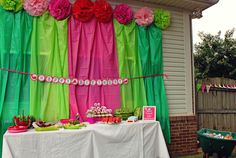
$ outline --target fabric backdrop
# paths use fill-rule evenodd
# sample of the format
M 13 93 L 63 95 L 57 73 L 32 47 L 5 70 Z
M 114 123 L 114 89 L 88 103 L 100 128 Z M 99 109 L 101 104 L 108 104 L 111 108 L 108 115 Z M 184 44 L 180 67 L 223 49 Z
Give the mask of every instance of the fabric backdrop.
M 83 23 L 71 17 L 69 23 L 69 73 L 70 77 L 74 77 L 85 80 L 86 79 L 111 79 L 118 78 L 118 68 L 117 61 L 114 38 L 114 32 L 113 25 L 112 21 L 107 23 L 100 23 L 94 17 L 90 22 Z M 104 105 L 113 110 L 120 107 L 120 85 L 104 86 L 76 86 L 70 85 L 70 117 L 73 118 L 75 117 L 76 113 L 79 113 L 83 120 L 86 119 L 86 112 L 89 107 L 95 103 L 100 103 Z
M 116 36 L 116 42 L 119 67 L 119 74 L 121 78 L 126 78 L 142 76 L 142 71 L 140 57 L 138 50 L 138 35 L 136 23 L 134 21 L 127 25 L 119 24 L 115 19 L 114 21 L 115 30 Z M 121 104 L 123 108 L 127 108 L 131 111 L 135 110 L 136 107 L 141 107 L 147 105 L 145 90 L 143 79 L 136 79 L 134 80 L 130 80 L 128 84 L 126 85 L 121 86 Z
M 30 64 L 30 41 L 32 29 L 32 17 L 25 12 L 21 11 L 16 14 L 9 12 L 5 11 L 0 7 L 0 67 L 20 71 L 29 72 Z M 3 71 L 0 71 L 0 156 L 1 158 L 2 142 L 2 137 L 8 126 L 12 125 L 13 121 L 13 116 L 22 113 L 23 109 L 25 114 L 29 114 L 29 80 L 30 82 L 29 76 Z
M 152 25 L 148 27 L 143 27 L 139 26 L 138 28 L 139 34 L 138 46 L 139 45 L 141 61 L 142 65 L 143 73 L 144 76 L 148 75 L 157 74 L 163 74 L 163 63 L 162 36 L 162 31 L 158 28 L 153 25 Z M 170 143 L 170 126 L 169 119 L 168 106 L 166 98 L 166 94 L 164 85 L 164 81 L 162 76 L 156 76 L 158 77 L 146 78 L 144 80 L 146 90 L 147 100 L 148 105 L 152 106 L 156 106 L 157 118 L 158 122 L 159 120 L 167 143 Z
M 68 53 L 67 30 L 67 20 L 59 21 L 55 20 L 47 11 L 45 14 L 39 17 L 35 17 L 33 23 L 32 41 L 31 48 L 32 46 L 31 65 L 31 73 L 41 74 L 54 76 L 61 77 L 68 77 Z M 45 121 L 53 121 L 58 120 L 62 118 L 69 118 L 69 96 L 68 85 L 64 84 L 43 82 L 35 81 L 30 81 L 30 113 L 38 119 L 41 119 Z

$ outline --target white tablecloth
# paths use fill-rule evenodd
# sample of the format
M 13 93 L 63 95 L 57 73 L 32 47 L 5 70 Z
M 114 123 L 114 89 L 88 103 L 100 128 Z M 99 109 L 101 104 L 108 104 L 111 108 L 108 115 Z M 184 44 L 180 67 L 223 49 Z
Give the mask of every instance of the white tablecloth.
M 168 152 L 161 129 L 159 122 L 145 122 L 141 121 L 134 123 L 129 123 L 123 122 L 118 125 L 97 124 L 89 125 L 85 128 L 78 130 L 65 130 L 41 132 L 37 132 L 32 129 L 27 132 L 14 134 L 6 132 L 3 139 L 3 149 L 2 158 L 169 158 Z

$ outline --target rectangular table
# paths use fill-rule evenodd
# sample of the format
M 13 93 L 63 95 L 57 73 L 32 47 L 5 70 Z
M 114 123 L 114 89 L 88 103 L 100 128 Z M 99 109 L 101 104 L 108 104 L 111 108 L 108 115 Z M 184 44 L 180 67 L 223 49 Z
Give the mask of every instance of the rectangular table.
M 3 149 L 2 158 L 169 158 L 168 152 L 161 129 L 159 122 L 149 121 L 141 121 L 134 123 L 129 123 L 123 122 L 117 125 L 110 125 L 98 123 L 99 124 L 88 125 L 87 127 L 77 130 L 66 130 L 62 129 L 58 131 L 37 132 L 33 129 L 23 133 L 11 133 L 5 132 L 3 140 Z

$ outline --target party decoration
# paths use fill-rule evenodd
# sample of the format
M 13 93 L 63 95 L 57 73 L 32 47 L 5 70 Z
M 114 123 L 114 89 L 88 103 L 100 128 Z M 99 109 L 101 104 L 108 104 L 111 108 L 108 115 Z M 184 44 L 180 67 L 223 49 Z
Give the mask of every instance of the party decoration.
M 95 0 L 94 11 L 95 16 L 99 22 L 109 22 L 112 18 L 112 8 L 110 4 L 105 0 L 97 0 L 96 2 Z
M 22 9 L 22 0 L 0 0 L 0 4 L 2 7 L 4 9 L 8 11 L 18 12 L 18 11 Z
M 107 83 L 108 85 L 112 85 L 112 80 L 108 80 Z
M 229 89 L 227 90 L 232 90 L 236 89 L 236 85 L 221 84 L 209 83 L 211 84 L 207 83 L 208 84 L 202 83 L 197 83 L 196 87 L 198 93 L 201 89 L 203 94 L 206 90 L 207 93 L 209 93 L 211 89 L 213 90 L 217 90 L 215 91 L 224 89 L 226 90 Z
M 161 9 L 157 9 L 154 11 L 155 19 L 154 17 L 155 21 L 154 19 L 155 22 L 154 22 L 157 27 L 163 30 L 164 30 L 170 25 L 170 21 L 171 15 L 169 11 Z
M 107 80 L 103 80 L 102 82 L 102 86 L 103 84 L 104 86 L 108 84 Z
M 127 78 L 123 80 L 123 84 L 128 84 L 128 79 Z
M 31 80 L 36 81 L 38 78 L 39 77 L 35 74 L 31 74 L 30 76 Z
M 152 23 L 154 19 L 154 15 L 152 10 L 146 7 L 142 7 L 144 8 L 139 9 L 134 16 L 135 20 L 136 23 L 141 26 L 147 26 L 151 24 L 152 24 Z
M 119 80 L 115 79 L 112 81 L 114 85 L 118 85 L 118 81 Z
M 53 78 L 52 82 L 54 83 L 58 83 L 59 79 L 58 77 L 53 77 Z
M 122 79 L 118 79 L 118 84 L 122 84 L 123 82 L 123 80 Z
M 70 15 L 72 6 L 70 2 L 68 1 L 70 0 L 50 0 L 49 7 L 50 8 L 48 8 L 51 15 L 52 16 L 56 19 L 58 20 L 62 20 L 67 18 Z
M 131 8 L 126 4 L 119 4 L 121 5 L 117 5 L 114 11 L 114 16 L 117 21 L 122 24 L 127 24 L 131 22 L 133 18 L 133 12 Z
M 199 92 L 201 90 L 202 84 L 200 83 L 199 82 L 196 86 L 196 91 Z
M 66 79 L 65 82 L 65 84 L 69 85 L 71 83 L 71 79 Z
M 40 16 L 45 12 L 46 12 L 47 9 L 49 4 L 48 0 L 25 0 L 24 3 L 24 8 L 27 12 L 28 13 L 32 16 Z
M 151 74 L 159 74 L 158 77 L 144 78 L 144 82 L 146 93 L 147 104 L 146 105 L 152 106 L 156 106 L 156 119 L 159 120 L 161 125 L 164 137 L 165 137 L 166 143 L 170 143 L 170 123 L 169 118 L 168 105 L 164 83 L 163 76 L 163 60 L 162 37 L 162 32 L 159 28 L 154 25 L 150 25 L 148 28 L 140 27 L 138 27 L 138 48 L 140 55 L 142 69 L 142 73 L 144 76 L 148 76 Z M 157 88 L 152 88 L 155 87 Z M 143 104 L 138 104 L 141 105 Z
M 51 76 L 47 76 L 46 78 L 46 82 L 52 82 L 53 78 Z
M 79 80 L 78 83 L 80 86 L 84 85 L 84 81 L 83 80 Z
M 92 85 L 96 85 L 96 81 L 95 80 L 91 80 L 90 84 Z
M 130 78 L 126 78 L 122 79 L 121 78 L 117 79 L 108 79 L 100 80 L 102 79 L 94 80 L 93 79 L 91 80 L 88 79 L 84 80 L 75 78 L 71 79 L 69 78 L 59 77 L 53 76 L 55 77 L 49 76 L 47 76 L 42 74 L 38 75 L 34 73 L 30 74 L 26 72 L 17 71 L 4 68 L 0 68 L 0 70 L 14 73 L 26 75 L 30 75 L 30 79 L 33 81 L 38 81 L 36 80 L 43 82 L 43 81 L 57 83 L 65 84 L 70 85 L 70 84 L 82 86 L 85 85 L 87 86 L 92 85 L 92 86 L 99 85 L 97 86 L 105 85 L 109 85 L 109 86 L 113 85 L 117 85 L 128 84 L 129 82 L 129 80 L 134 80 L 144 78 L 148 78 L 158 76 L 168 76 L 165 74 L 155 74 L 147 76 L 142 76 Z M 224 85 L 224 87 L 228 86 L 230 85 Z
M 203 83 L 201 89 L 203 94 L 204 93 L 206 88 L 206 85 L 204 84 Z
M 39 75 L 38 80 L 42 82 L 45 80 L 45 76 L 43 75 Z
M 78 83 L 78 79 L 74 78 L 71 80 L 71 82 L 73 85 L 77 85 Z
M 206 85 L 207 94 L 208 93 L 209 93 L 211 86 L 212 85 Z
M 59 78 L 59 83 L 64 84 L 65 83 L 65 79 L 63 78 Z
M 90 85 L 90 81 L 89 80 L 85 80 L 84 83 L 86 86 Z
M 100 86 L 102 85 L 102 80 L 97 80 L 97 85 Z
M 112 110 L 107 108 L 106 106 L 102 105 L 99 103 L 94 103 L 94 105 L 89 108 L 86 113 L 87 113 L 87 117 L 89 118 L 94 117 L 100 117 L 98 118 L 103 117 L 111 117 L 112 115 Z
M 91 20 L 94 15 L 93 9 L 94 5 L 90 0 L 77 0 L 74 4 L 72 8 L 72 13 L 75 19 L 82 21 L 80 22 L 85 22 Z

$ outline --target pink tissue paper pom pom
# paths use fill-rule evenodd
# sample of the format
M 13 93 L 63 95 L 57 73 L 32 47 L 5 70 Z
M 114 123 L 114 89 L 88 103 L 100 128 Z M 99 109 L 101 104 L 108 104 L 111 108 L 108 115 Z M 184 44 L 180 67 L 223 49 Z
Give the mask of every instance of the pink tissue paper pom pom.
M 119 23 L 123 24 L 127 24 L 132 21 L 133 17 L 133 12 L 131 8 L 126 4 L 119 4 L 121 5 L 117 5 L 114 11 L 114 16 Z
M 27 12 L 32 16 L 41 16 L 45 11 L 46 13 L 46 11 L 48 7 L 48 0 L 25 0 L 24 3 L 24 8 L 26 11 Z
M 151 24 L 152 24 L 152 23 L 154 20 L 154 15 L 152 10 L 146 7 L 142 7 L 144 8 L 139 9 L 136 13 L 134 17 L 135 17 L 135 21 L 138 25 L 143 26 L 147 26 Z
M 71 12 L 71 8 L 72 6 L 70 2 L 68 1 L 70 0 L 50 0 L 49 6 L 48 8 L 51 15 L 52 16 L 56 19 L 59 20 L 63 20 L 67 18 L 70 14 Z

